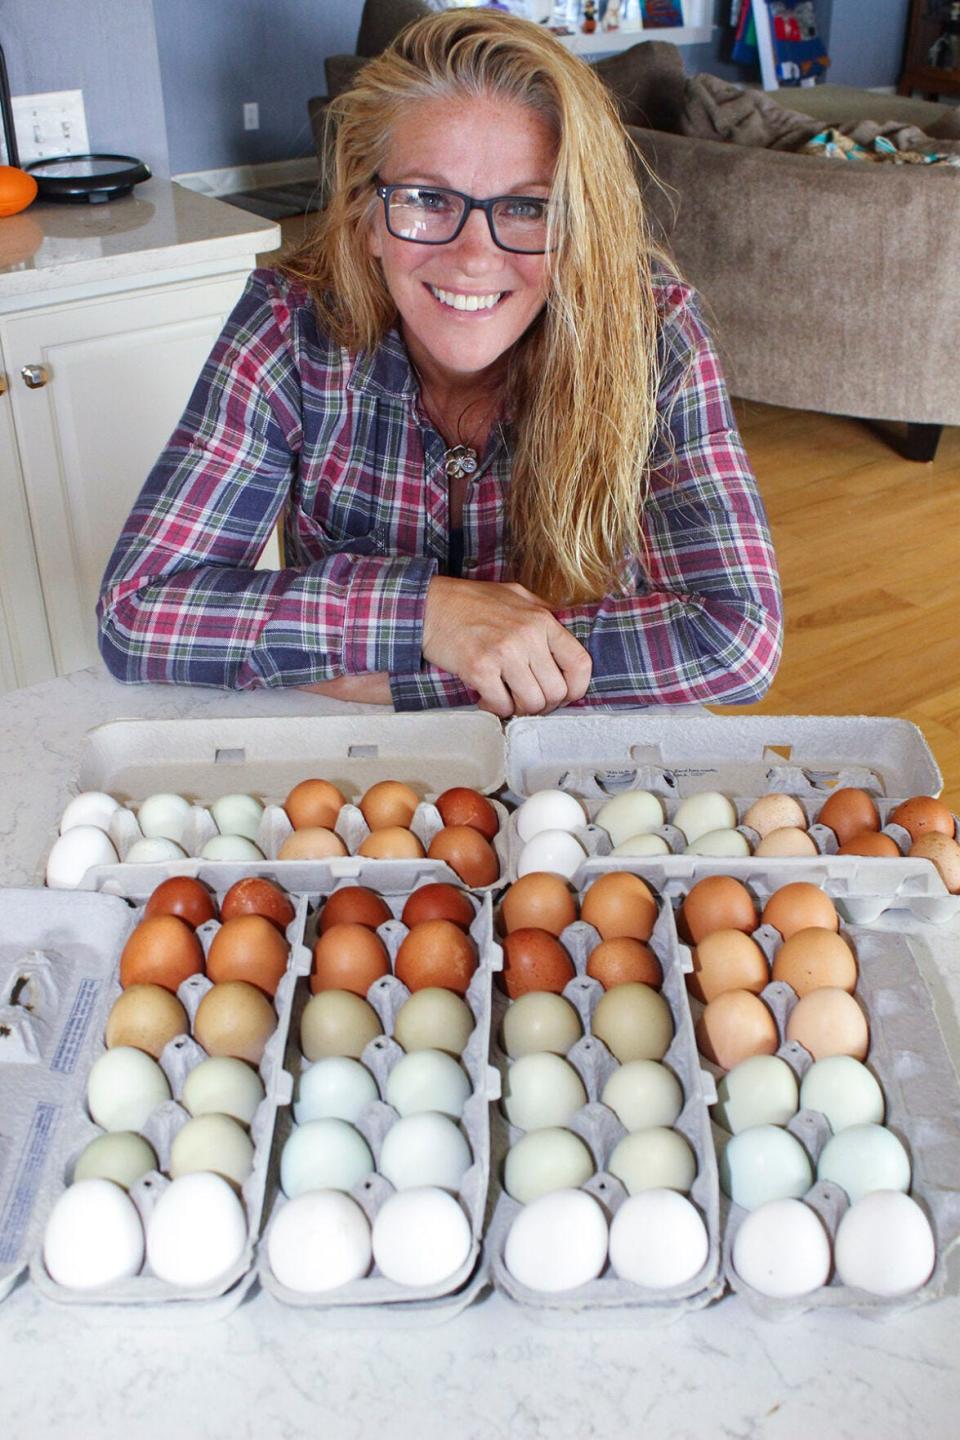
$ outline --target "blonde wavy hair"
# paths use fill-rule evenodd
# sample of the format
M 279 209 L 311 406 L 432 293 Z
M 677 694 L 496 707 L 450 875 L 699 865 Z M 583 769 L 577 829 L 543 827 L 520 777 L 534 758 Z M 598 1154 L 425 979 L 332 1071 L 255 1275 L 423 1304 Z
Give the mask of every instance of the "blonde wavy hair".
M 593 71 L 540 26 L 492 11 L 455 9 L 430 15 L 407 26 L 385 51 L 364 65 L 351 88 L 330 106 L 336 130 L 331 198 L 312 235 L 285 263 L 286 272 L 308 284 L 322 323 L 336 341 L 351 350 L 375 348 L 398 317 L 379 265 L 365 243 L 378 206 L 374 178 L 385 165 L 392 130 L 406 108 L 428 100 L 492 96 L 524 105 L 545 119 L 556 138 L 557 158 L 550 199 L 558 228 L 556 247 L 546 256 L 549 289 L 546 307 L 510 354 L 505 388 L 516 433 L 508 508 L 513 576 L 554 607 L 596 599 L 627 584 L 625 562 L 642 551 L 642 515 L 657 424 L 657 318 L 651 272 L 654 255 L 634 170 L 634 153 L 609 92 Z

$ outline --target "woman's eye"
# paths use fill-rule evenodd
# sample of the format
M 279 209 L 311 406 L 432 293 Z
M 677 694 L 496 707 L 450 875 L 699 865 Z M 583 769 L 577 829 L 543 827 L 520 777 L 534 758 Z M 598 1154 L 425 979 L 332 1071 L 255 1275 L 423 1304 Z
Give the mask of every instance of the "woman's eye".
M 517 199 L 505 203 L 503 207 L 503 216 L 512 220 L 541 222 L 545 220 L 547 211 L 547 201 L 532 199 Z
M 435 213 L 443 213 L 451 208 L 451 201 L 450 197 L 441 192 L 433 191 L 419 190 L 410 192 L 407 198 L 407 203 L 418 208 Z

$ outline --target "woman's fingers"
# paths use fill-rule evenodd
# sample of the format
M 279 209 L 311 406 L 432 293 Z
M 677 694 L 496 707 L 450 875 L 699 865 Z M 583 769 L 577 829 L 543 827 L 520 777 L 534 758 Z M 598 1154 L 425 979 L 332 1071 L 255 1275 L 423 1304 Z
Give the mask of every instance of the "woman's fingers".
M 549 641 L 552 654 L 564 678 L 566 689 L 566 703 L 571 703 L 582 699 L 588 689 L 592 673 L 592 656 L 558 621 L 556 630 L 550 632 Z

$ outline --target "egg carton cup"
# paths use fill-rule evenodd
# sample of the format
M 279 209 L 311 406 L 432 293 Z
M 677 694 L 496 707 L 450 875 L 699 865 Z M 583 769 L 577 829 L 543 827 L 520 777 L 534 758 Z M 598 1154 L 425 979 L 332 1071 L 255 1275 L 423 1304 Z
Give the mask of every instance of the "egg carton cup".
M 471 1149 L 472 1161 L 455 1195 L 470 1222 L 472 1241 L 469 1254 L 458 1270 L 435 1284 L 418 1287 L 402 1285 L 385 1277 L 375 1265 L 366 1276 L 329 1291 L 298 1292 L 282 1284 L 272 1272 L 268 1252 L 269 1224 L 258 1252 L 258 1274 L 262 1287 L 283 1303 L 326 1314 L 330 1324 L 338 1325 L 337 1317 L 359 1311 L 381 1312 L 380 1321 L 398 1311 L 407 1321 L 439 1304 L 450 1316 L 459 1308 L 483 1288 L 486 1273 L 478 1271 L 490 1169 L 489 1098 L 499 1092 L 499 1074 L 488 1065 L 492 975 L 502 967 L 502 950 L 494 941 L 491 900 L 485 896 L 469 929 L 478 951 L 478 964 L 465 997 L 476 1023 L 460 1059 L 472 1086 L 459 1124 Z M 385 1096 L 387 1076 L 405 1052 L 392 1037 L 397 1012 L 412 992 L 392 974 L 373 983 L 366 997 L 377 1013 L 385 1032 L 366 1046 L 360 1060 L 375 1078 L 380 1097 Z M 354 1122 L 378 1164 L 383 1140 L 400 1116 L 382 1097 L 369 1103 Z M 308 1064 L 299 1046 L 300 1020 L 310 992 L 305 982 L 299 986 L 287 1044 L 286 1061 L 289 1088 L 293 1094 Z M 371 1221 L 395 1188 L 377 1171 L 348 1192 Z M 286 1109 L 278 1122 L 271 1186 L 270 1226 L 286 1202 L 279 1184 L 279 1155 L 295 1124 L 292 1109 Z M 393 966 L 408 929 L 399 919 L 390 919 L 377 928 Z M 383 896 L 395 916 L 401 912 L 410 892 Z M 309 896 L 315 924 L 323 902 L 331 890 Z
M 482 1246 L 472 1275 L 460 1287 L 446 1294 L 421 1300 L 399 1301 L 383 1304 L 326 1305 L 316 1304 L 311 1306 L 311 1324 L 332 1331 L 374 1331 L 430 1328 L 450 1322 L 481 1297 L 490 1287 L 489 1270 Z M 287 1306 L 290 1302 L 265 1288 L 268 1303 Z
M 494 1287 L 546 1325 L 643 1327 L 667 1323 L 709 1303 L 721 1293 L 718 1178 L 706 1098 L 714 1093 L 712 1079 L 703 1076 L 695 1044 L 683 970 L 690 957 L 680 955 L 671 909 L 662 905 L 650 942 L 664 972 L 661 993 L 669 1005 L 675 1033 L 662 1062 L 681 1082 L 685 1103 L 673 1127 L 687 1139 L 697 1161 L 697 1174 L 688 1197 L 703 1217 L 709 1241 L 708 1256 L 700 1272 L 689 1281 L 669 1289 L 653 1290 L 615 1276 L 608 1261 L 600 1277 L 573 1290 L 550 1294 L 522 1285 L 507 1269 L 504 1258 L 507 1234 L 523 1206 L 503 1189 L 500 1178 L 507 1151 L 525 1132 L 509 1123 L 498 1106 L 493 1119 L 496 1202 L 486 1245 Z M 621 1181 L 604 1168 L 615 1146 L 628 1133 L 614 1112 L 599 1100 L 606 1082 L 620 1064 L 603 1042 L 592 1035 L 591 1016 L 604 992 L 600 984 L 585 974 L 587 959 L 601 938 L 593 926 L 579 921 L 563 930 L 560 938 L 578 971 L 562 992 L 578 1011 L 585 1033 L 565 1055 L 583 1082 L 588 1101 L 565 1126 L 583 1139 L 597 1164 L 597 1171 L 581 1188 L 597 1199 L 610 1222 L 627 1195 Z M 510 1063 L 500 1043 L 501 1024 L 511 1002 L 499 991 L 495 997 L 492 1057 L 504 1077 Z
M 44 1263 L 42 1243 L 36 1245 L 30 1263 L 31 1278 L 42 1294 L 65 1305 L 126 1310 L 141 1307 L 211 1308 L 214 1316 L 229 1312 L 247 1293 L 263 1211 L 265 1187 L 278 1108 L 290 1101 L 289 1079 L 282 1066 L 297 980 L 310 969 L 311 953 L 303 942 L 308 903 L 302 897 L 285 934 L 290 948 L 287 969 L 273 999 L 278 1024 L 267 1042 L 258 1070 L 265 1093 L 248 1129 L 255 1149 L 252 1170 L 239 1191 L 247 1221 L 247 1243 L 234 1266 L 206 1285 L 188 1288 L 176 1286 L 154 1275 L 147 1259 L 138 1275 L 94 1290 L 78 1290 L 60 1285 L 49 1274 Z M 172 1098 L 154 1109 L 139 1131 L 153 1147 L 158 1159 L 158 1168 L 142 1177 L 128 1190 L 145 1226 L 169 1181 L 167 1173 L 173 1141 L 191 1117 L 180 1101 L 187 1076 L 208 1054 L 190 1034 L 172 1038 L 158 1060 L 169 1082 Z M 107 1050 L 102 1037 L 110 1008 L 122 992 L 119 982 L 119 947 L 113 951 L 100 1014 L 80 1078 L 82 1085 L 74 1089 L 67 1128 L 62 1132 L 53 1167 L 54 1200 L 69 1184 L 79 1155 L 92 1140 L 105 1132 L 91 1119 L 85 1103 L 86 1080 L 91 1063 Z M 192 1033 L 197 1008 L 213 985 L 204 973 L 187 978 L 176 992 L 187 1014 Z M 221 925 L 216 919 L 196 928 L 206 957 Z M 130 931 L 143 917 L 143 906 L 128 911 Z M 69 891 L 53 893 L 82 900 L 87 897 Z M 88 897 L 105 901 L 108 896 Z

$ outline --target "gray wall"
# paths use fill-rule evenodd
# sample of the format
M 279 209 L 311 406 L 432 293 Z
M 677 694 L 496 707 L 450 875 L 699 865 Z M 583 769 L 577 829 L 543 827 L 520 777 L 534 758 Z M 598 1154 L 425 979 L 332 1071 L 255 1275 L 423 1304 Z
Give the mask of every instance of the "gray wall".
M 832 61 L 829 78 L 832 82 L 865 87 L 895 86 L 900 74 L 909 10 L 909 0 L 873 0 L 867 5 L 861 0 L 833 0 L 829 47 Z

